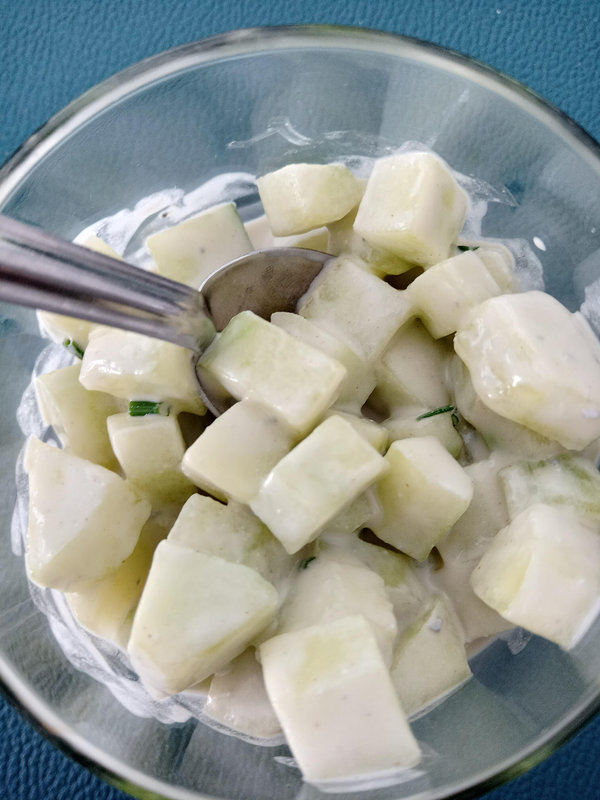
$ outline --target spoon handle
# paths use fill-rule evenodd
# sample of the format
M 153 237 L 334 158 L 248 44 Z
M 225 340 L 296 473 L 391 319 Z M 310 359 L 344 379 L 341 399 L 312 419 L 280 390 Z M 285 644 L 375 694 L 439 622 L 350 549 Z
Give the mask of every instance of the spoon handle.
M 0 214 L 0 299 L 10 302 L 83 319 L 140 333 L 200 351 L 213 339 L 215 328 L 207 312 L 202 294 L 195 289 L 81 246 L 62 240 L 31 226 Z

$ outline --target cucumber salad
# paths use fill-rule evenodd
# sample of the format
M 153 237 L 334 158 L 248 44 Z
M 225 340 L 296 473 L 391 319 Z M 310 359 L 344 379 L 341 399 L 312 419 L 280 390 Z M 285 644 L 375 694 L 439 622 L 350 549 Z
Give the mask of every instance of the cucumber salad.
M 322 786 L 367 775 L 399 779 L 423 760 L 410 722 L 471 680 L 470 655 L 484 643 L 516 626 L 569 650 L 584 636 L 600 609 L 600 344 L 586 321 L 543 291 L 522 285 L 511 246 L 471 235 L 464 226 L 471 204 L 462 182 L 437 155 L 424 149 L 404 149 L 375 161 L 367 177 L 342 164 L 289 164 L 256 180 L 265 215 L 243 221 L 234 202 L 220 202 L 192 215 L 155 214 L 159 222 L 141 244 L 143 267 L 198 288 L 218 266 L 255 249 L 283 244 L 321 250 L 333 256 L 297 305 L 296 313 L 277 312 L 267 321 L 246 310 L 233 318 L 200 357 L 200 368 L 232 398 L 231 407 L 215 420 L 199 398 L 189 350 L 137 334 L 40 312 L 41 327 L 49 337 L 72 348 L 72 361 L 35 377 L 35 393 L 45 432 L 30 436 L 23 459 L 30 489 L 25 565 L 34 590 L 59 596 L 80 629 L 127 665 L 138 690 L 158 709 L 177 698 L 201 720 L 255 743 L 287 744 L 306 781 Z M 99 227 L 77 241 L 119 258 Z

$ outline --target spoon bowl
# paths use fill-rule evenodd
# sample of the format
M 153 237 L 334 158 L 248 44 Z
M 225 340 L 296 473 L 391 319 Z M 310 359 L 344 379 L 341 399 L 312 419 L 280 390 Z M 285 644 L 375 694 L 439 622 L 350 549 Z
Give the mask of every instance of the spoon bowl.
M 114 258 L 57 238 L 24 223 L 0 215 L 0 300 L 74 317 L 139 333 L 174 343 L 192 350 L 194 367 L 199 393 L 208 409 L 217 416 L 229 407 L 231 400 L 197 365 L 198 358 L 214 338 L 238 312 L 249 310 L 266 319 L 275 311 L 292 311 L 331 255 L 317 251 L 286 247 L 251 252 L 217 269 L 198 290 Z

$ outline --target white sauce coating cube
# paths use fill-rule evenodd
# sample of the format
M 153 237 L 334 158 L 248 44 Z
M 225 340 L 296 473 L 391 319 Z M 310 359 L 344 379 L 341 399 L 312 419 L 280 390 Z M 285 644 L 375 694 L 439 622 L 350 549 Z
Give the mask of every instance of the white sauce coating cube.
M 378 481 L 377 489 L 383 512 L 381 518 L 372 522 L 371 527 L 378 537 L 418 560 L 424 560 L 432 549 L 466 510 L 471 500 L 473 492 L 472 481 L 465 471 L 434 436 L 425 436 L 393 442 L 384 458 L 392 469 Z
M 454 343 L 456 352 L 468 367 L 475 390 L 482 401 L 498 414 L 532 429 L 543 436 L 557 441 L 568 449 L 581 450 L 600 435 L 600 344 L 582 315 L 570 312 L 551 296 L 539 291 L 502 295 L 483 302 L 472 311 L 468 321 L 457 333 Z
M 503 291 L 487 268 L 481 253 L 478 251 L 461 253 L 432 266 L 414 280 L 407 289 L 416 311 L 417 316 L 422 320 L 433 337 L 440 338 L 455 332 L 462 324 L 468 312 L 476 305 L 484 300 L 502 293 Z M 496 253 L 491 253 L 491 257 L 497 257 Z
M 362 185 L 345 166 L 332 164 L 325 165 L 300 163 L 288 165 L 257 179 L 257 185 L 266 215 L 275 236 L 286 236 L 303 233 L 341 218 L 354 207 L 362 195 Z
M 156 413 L 133 418 L 127 412 L 108 417 L 107 426 L 112 446 L 126 478 L 135 486 L 146 494 L 153 506 L 170 503 L 183 503 L 195 490 L 193 483 L 182 473 L 181 464 L 185 449 L 184 440 L 175 415 L 165 416 Z
M 76 591 L 116 570 L 133 551 L 143 526 L 150 514 L 150 504 L 140 496 L 128 482 L 105 468 L 32 438 L 28 442 L 25 459 L 30 491 L 26 562 L 29 577 L 37 584 L 67 591 Z
M 198 394 L 191 352 L 185 348 L 136 333 L 108 328 L 96 328 L 92 333 L 82 361 L 80 380 L 85 389 L 103 391 L 126 400 L 145 400 L 166 401 L 174 406 L 174 410 L 180 410 L 203 415 L 206 410 Z
M 293 753 L 307 781 L 327 780 L 414 766 L 420 761 L 420 751 L 408 724 L 370 626 L 362 616 L 352 616 L 274 637 L 261 645 L 260 654 L 267 690 Z
M 197 486 L 218 497 L 230 498 L 242 503 L 248 503 L 257 493 L 264 479 L 277 462 L 287 454 L 295 442 L 296 437 L 290 427 L 269 407 L 250 400 L 244 400 L 235 404 L 216 419 L 184 453 L 182 465 L 183 471 Z
M 386 665 L 391 665 L 393 645 L 398 631 L 392 604 L 387 595 L 383 579 L 373 570 L 360 564 L 352 564 L 336 559 L 333 553 L 327 558 L 318 557 L 305 561 L 298 571 L 280 610 L 277 633 L 289 632 L 352 615 L 362 615 L 372 627 Z
M 378 478 L 387 468 L 385 460 L 349 423 L 338 417 L 334 416 L 327 419 L 278 463 L 266 479 L 256 497 L 249 505 L 282 543 L 288 552 L 293 553 L 315 538 L 339 512 Z
M 166 540 L 158 545 L 143 593 L 135 615 L 128 650 L 133 667 L 147 685 L 156 691 L 169 695 L 182 691 L 210 676 L 242 652 L 249 644 L 273 619 L 278 603 L 277 590 L 256 572 L 248 567 L 198 552 Z
M 151 235 L 147 240 L 147 245 L 155 261 L 158 273 L 167 277 L 198 289 L 215 270 L 233 260 L 244 255 L 253 249 L 249 238 L 234 203 L 225 203 L 210 208 L 195 216 L 170 228 Z
M 388 250 L 413 263 L 428 267 L 448 257 L 463 225 L 468 205 L 467 197 L 443 162 L 433 154 L 413 152 L 400 154 L 380 159 L 374 165 L 354 223 L 355 230 L 373 245 Z
M 262 319 L 250 311 L 244 311 L 234 317 L 202 355 L 198 365 L 219 381 L 232 396 L 239 400 L 255 400 L 270 407 L 284 418 L 295 431 L 305 433 L 336 398 L 346 374 L 345 368 L 333 358 L 305 344 L 276 326 Z
M 513 624 L 521 626 L 558 644 L 567 650 L 575 646 L 594 620 L 600 608 L 600 537 L 597 530 L 587 527 L 572 509 L 563 509 L 543 504 L 535 504 L 520 514 L 505 528 L 499 532 L 471 576 L 471 586 L 480 598 Z
M 300 315 L 312 321 L 343 341 L 363 359 L 374 359 L 378 357 L 390 341 L 395 333 L 414 313 L 407 293 L 395 289 L 370 272 L 364 264 L 348 256 L 342 256 L 331 261 L 323 268 L 299 302 L 297 310 Z
M 35 380 L 35 388 L 38 404 L 44 423 L 52 426 L 63 444 L 75 455 L 111 469 L 117 468 L 117 461 L 109 440 L 106 418 L 120 411 L 120 402 L 107 393 L 86 390 L 79 381 L 80 363 L 69 366 L 40 375 Z

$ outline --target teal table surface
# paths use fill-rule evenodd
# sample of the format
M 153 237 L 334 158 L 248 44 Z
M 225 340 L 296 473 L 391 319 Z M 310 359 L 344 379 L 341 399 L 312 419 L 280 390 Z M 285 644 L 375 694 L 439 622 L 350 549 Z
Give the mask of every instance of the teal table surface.
M 135 62 L 167 48 L 237 28 L 305 23 L 325 23 L 375 28 L 432 41 L 487 63 L 529 86 L 572 117 L 594 137 L 600 141 L 600 0 L 19 0 L 0 0 L 0 163 L 55 112 L 91 86 Z M 57 750 L 26 722 L 8 703 L 0 698 L 0 800 L 125 800 L 126 794 L 107 784 Z M 576 800 L 595 800 L 600 797 L 600 719 L 595 720 L 550 758 L 516 780 L 486 795 L 486 800 Z

